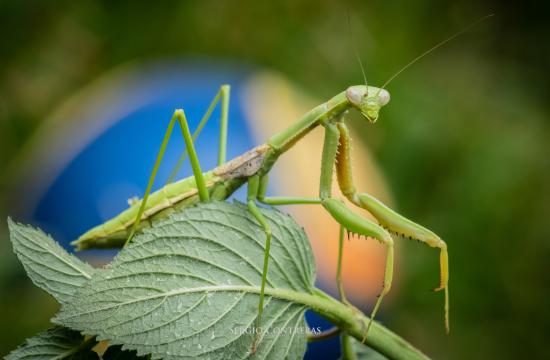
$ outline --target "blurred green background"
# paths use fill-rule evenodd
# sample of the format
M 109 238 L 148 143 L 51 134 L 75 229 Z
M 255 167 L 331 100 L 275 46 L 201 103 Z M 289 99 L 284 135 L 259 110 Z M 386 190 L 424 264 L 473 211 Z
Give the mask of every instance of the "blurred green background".
M 171 56 L 199 56 L 235 60 L 280 72 L 319 99 L 327 99 L 348 86 L 363 81 L 351 47 L 345 12 L 349 11 L 356 45 L 364 60 L 369 84 L 381 84 L 410 59 L 483 15 L 493 13 L 497 15 L 426 58 L 396 79 L 388 88 L 392 95 L 391 105 L 384 108 L 378 124 L 364 128 L 364 136 L 384 172 L 400 210 L 423 224 L 428 224 L 449 243 L 451 268 L 451 336 L 445 336 L 441 322 L 441 299 L 426 292 L 434 285 L 437 257 L 410 242 L 400 242 L 403 271 L 399 298 L 385 311 L 392 315 L 389 327 L 435 358 L 464 359 L 548 358 L 550 335 L 550 268 L 547 261 L 550 255 L 550 110 L 548 65 L 550 61 L 548 5 L 530 1 L 505 5 L 492 1 L 314 1 L 165 1 L 161 3 L 130 1 L 18 1 L 0 1 L 0 217 L 5 219 L 13 205 L 4 200 L 12 160 L 45 116 L 69 95 L 119 64 Z M 57 305 L 46 294 L 31 285 L 12 253 L 3 220 L 0 226 L 0 354 L 6 354 L 26 337 L 45 328 Z

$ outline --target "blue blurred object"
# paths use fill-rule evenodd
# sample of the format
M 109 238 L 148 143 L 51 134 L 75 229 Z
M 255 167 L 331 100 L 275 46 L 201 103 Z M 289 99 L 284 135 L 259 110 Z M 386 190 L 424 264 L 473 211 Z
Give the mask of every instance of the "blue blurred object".
M 253 139 L 244 107 L 246 99 L 242 96 L 247 80 L 255 73 L 239 66 L 207 62 L 179 63 L 170 62 L 146 67 L 141 72 L 139 66 L 132 71 L 127 86 L 117 87 L 115 91 L 104 89 L 107 93 L 112 92 L 108 99 L 118 105 L 117 112 L 109 113 L 108 106 L 103 107 L 88 99 L 82 100 L 95 104 L 98 110 L 81 118 L 78 113 L 71 114 L 78 119 L 63 119 L 74 128 L 74 122 L 81 121 L 66 142 L 83 141 L 84 147 L 74 146 L 74 153 L 69 153 L 60 146 L 55 147 L 49 157 L 63 157 L 68 159 L 62 168 L 50 172 L 59 174 L 48 181 L 44 188 L 34 195 L 26 208 L 24 203 L 20 219 L 38 226 L 51 235 L 66 248 L 70 249 L 69 243 L 90 228 L 101 223 L 117 214 L 128 206 L 126 199 L 136 196 L 142 196 L 167 125 L 174 110 L 178 108 L 185 109 L 191 129 L 195 128 L 221 84 L 231 84 L 231 90 L 228 138 L 228 159 L 238 155 L 266 139 Z M 204 171 L 216 166 L 219 131 L 219 109 L 216 110 L 197 140 L 196 147 Z M 180 131 L 174 131 L 155 183 L 154 190 L 164 185 L 184 146 Z M 339 357 L 339 339 L 310 344 L 305 359 L 335 359 Z M 308 312 L 306 317 L 310 327 L 330 328 L 330 324 L 314 313 Z M 36 183 L 42 174 L 49 174 L 49 169 L 37 159 L 32 178 Z M 113 117 L 98 134 L 86 133 L 96 124 L 104 121 L 104 116 Z M 188 177 L 192 173 L 188 160 L 177 178 Z M 111 251 L 93 251 L 92 254 L 110 257 L 115 253 Z M 244 189 L 240 189 L 234 196 L 244 201 Z M 27 185 L 19 184 L 22 189 Z
M 167 125 L 174 110 L 178 108 L 184 108 L 189 119 L 191 128 L 195 128 L 222 83 L 232 84 L 232 100 L 230 106 L 228 158 L 240 154 L 253 146 L 255 142 L 250 136 L 239 97 L 239 90 L 248 73 L 237 67 L 216 72 L 213 66 L 190 65 L 186 66 L 160 66 L 154 71 L 150 71 L 137 82 L 139 86 L 129 89 L 142 97 L 139 107 L 129 101 L 126 116 L 116 119 L 109 128 L 77 154 L 72 159 L 46 191 L 31 214 L 31 221 L 50 233 L 68 249 L 70 242 L 87 230 L 117 214 L 128 206 L 126 200 L 135 196 L 142 196 Z M 213 168 L 216 162 L 219 127 L 219 111 L 217 110 L 198 138 L 197 149 L 203 169 Z M 162 187 L 184 147 L 180 131 L 174 131 L 154 187 Z M 179 179 L 191 174 L 188 160 L 180 172 Z M 121 106 L 125 106 L 124 99 L 136 98 L 125 92 L 121 97 Z
M 308 344 L 308 349 L 303 359 L 340 359 L 340 337 L 338 336 L 330 339 Z M 329 330 L 333 325 L 312 311 L 308 310 L 306 313 L 306 320 L 310 328 L 320 327 L 322 331 Z

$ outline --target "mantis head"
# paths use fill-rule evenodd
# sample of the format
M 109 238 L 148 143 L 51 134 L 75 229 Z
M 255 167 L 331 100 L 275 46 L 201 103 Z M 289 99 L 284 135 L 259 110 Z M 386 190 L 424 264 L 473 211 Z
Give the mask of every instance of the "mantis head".
M 380 108 L 387 104 L 390 99 L 390 95 L 388 91 L 382 88 L 378 88 L 364 85 L 350 86 L 346 91 L 346 96 L 350 103 L 362 113 L 362 115 L 372 123 L 376 122 Z
M 495 15 L 489 14 L 472 23 L 453 35 L 437 44 L 412 60 L 404 66 L 387 80 L 380 88 L 368 86 L 365 71 L 363 65 L 356 48 L 354 47 L 355 55 L 360 67 L 365 81 L 365 85 L 351 86 L 346 91 L 346 96 L 349 102 L 362 113 L 362 115 L 372 123 L 376 122 L 380 108 L 388 103 L 390 99 L 390 94 L 385 88 L 386 86 L 407 69 L 421 59 L 435 50 L 469 30 L 480 23 Z M 348 13 L 348 25 L 352 38 L 350 19 Z

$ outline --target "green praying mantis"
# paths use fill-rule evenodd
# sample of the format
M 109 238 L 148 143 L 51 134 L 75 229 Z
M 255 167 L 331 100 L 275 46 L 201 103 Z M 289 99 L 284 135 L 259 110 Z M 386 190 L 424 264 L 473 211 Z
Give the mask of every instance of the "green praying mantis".
M 129 208 L 106 222 L 89 230 L 72 243 L 79 250 L 92 248 L 123 247 L 130 241 L 136 232 L 180 209 L 192 206 L 200 202 L 225 200 L 239 188 L 246 184 L 248 210 L 265 232 L 265 247 L 258 310 L 257 325 L 261 324 L 270 251 L 271 233 L 270 225 L 259 210 L 258 203 L 275 206 L 282 205 L 321 205 L 340 226 L 339 239 L 339 249 L 336 280 L 342 301 L 347 303 L 341 279 L 343 241 L 345 232 L 375 239 L 387 247 L 383 287 L 372 311 L 364 335 L 365 339 L 384 297 L 390 290 L 393 278 L 394 244 L 393 234 L 419 241 L 439 250 L 440 280 L 434 291 L 444 291 L 444 321 L 446 332 L 449 333 L 449 263 L 447 245 L 437 234 L 398 213 L 368 193 L 359 192 L 354 185 L 351 163 L 351 141 L 346 119 L 349 110 L 357 110 L 368 123 L 376 123 L 380 110 L 390 102 L 390 93 L 384 88 L 403 71 L 423 57 L 493 15 L 482 18 L 418 56 L 402 68 L 380 87 L 367 86 L 364 69 L 358 57 L 366 84 L 352 86 L 311 110 L 286 129 L 274 135 L 264 143 L 231 160 L 226 161 L 228 117 L 230 85 L 222 85 L 193 133 L 191 133 L 184 110 L 180 109 L 175 111 L 168 125 L 142 200 L 131 199 Z M 321 126 L 325 129 L 318 198 L 294 197 L 267 197 L 269 173 L 279 157 L 315 128 Z M 193 143 L 210 118 L 217 104 L 221 103 L 220 129 L 217 167 L 207 172 L 203 172 Z M 167 185 L 151 194 L 151 189 L 176 122 L 181 129 L 186 148 L 179 159 Z M 378 223 L 373 222 L 360 215 L 331 193 L 334 170 L 341 193 L 355 206 L 372 214 Z M 176 182 L 171 182 L 188 155 L 193 175 Z
M 260 324 L 264 301 L 264 295 L 269 259 L 271 233 L 270 226 L 259 210 L 257 203 L 272 205 L 296 205 L 300 204 L 321 205 L 347 231 L 362 236 L 375 238 L 387 247 L 387 254 L 383 287 L 371 315 L 371 323 L 384 297 L 392 286 L 394 255 L 394 242 L 390 232 L 421 241 L 440 250 L 441 279 L 437 290 L 445 290 L 445 323 L 448 330 L 448 257 L 446 244 L 436 234 L 399 214 L 369 194 L 357 192 L 354 185 L 351 166 L 350 136 L 345 120 L 348 110 L 357 109 L 370 124 L 377 121 L 380 109 L 390 101 L 390 93 L 384 89 L 365 85 L 352 86 L 310 111 L 288 128 L 272 137 L 266 142 L 231 160 L 226 162 L 227 127 L 230 89 L 229 85 L 222 85 L 195 132 L 191 134 L 184 111 L 180 109 L 175 111 L 169 123 L 152 171 L 144 197 L 141 201 L 134 200 L 129 208 L 110 220 L 88 231 L 72 243 L 79 249 L 122 246 L 130 241 L 136 231 L 178 209 L 189 207 L 200 202 L 225 200 L 240 187 L 247 183 L 247 208 L 265 231 L 265 248 L 258 314 L 258 323 Z M 269 173 L 278 158 L 303 137 L 319 125 L 326 129 L 322 154 L 319 194 L 318 198 L 282 197 L 266 197 Z M 176 121 L 180 126 L 193 172 L 193 176 L 170 184 L 151 194 L 151 189 Z M 221 128 L 219 140 L 218 166 L 214 169 L 203 173 L 194 145 L 194 140 L 208 120 L 217 102 L 221 102 Z M 378 220 L 378 225 L 355 212 L 332 194 L 333 169 L 336 169 L 338 183 L 343 195 L 358 207 L 367 210 Z M 364 334 L 368 333 L 370 322 Z

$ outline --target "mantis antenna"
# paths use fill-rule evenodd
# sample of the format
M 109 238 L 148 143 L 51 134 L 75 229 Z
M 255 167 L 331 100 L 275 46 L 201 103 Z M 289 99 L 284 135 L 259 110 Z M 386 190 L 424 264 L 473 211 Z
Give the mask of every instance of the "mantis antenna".
M 359 64 L 363 77 L 365 84 L 367 93 L 366 91 L 365 95 L 369 94 L 368 93 L 368 87 L 366 75 L 363 64 L 358 52 L 354 38 L 352 29 L 351 24 L 349 10 L 348 8 L 347 15 L 347 19 L 348 27 L 350 35 L 351 43 L 356 59 Z
M 458 32 L 437 44 L 424 52 L 415 58 L 404 66 L 386 81 L 380 89 L 383 89 L 400 74 L 422 58 L 454 39 L 466 32 L 480 23 L 495 15 L 496 14 L 489 14 L 475 21 Z

